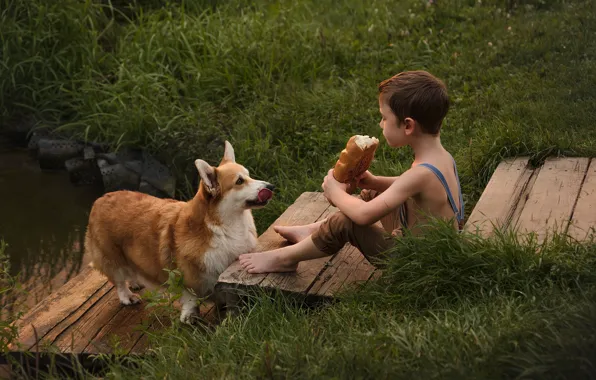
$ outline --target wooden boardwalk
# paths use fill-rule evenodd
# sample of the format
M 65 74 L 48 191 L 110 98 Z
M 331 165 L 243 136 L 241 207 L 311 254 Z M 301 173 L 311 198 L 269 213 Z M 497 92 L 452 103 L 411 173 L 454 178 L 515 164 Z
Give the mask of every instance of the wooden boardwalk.
M 73 364 L 73 358 L 88 367 L 93 367 L 93 357 L 99 354 L 143 354 L 148 346 L 148 333 L 162 329 L 170 324 L 168 317 L 160 318 L 158 314 L 145 308 L 146 302 L 131 306 L 121 306 L 114 286 L 105 277 L 88 266 L 63 286 L 30 310 L 16 322 L 19 332 L 18 341 L 10 347 L 12 356 L 28 367 L 36 366 L 40 357 L 35 353 L 50 354 L 59 354 L 62 368 L 66 369 Z M 206 324 L 216 324 L 219 316 L 213 302 L 202 305 L 200 311 Z M 52 355 L 41 355 L 41 367 L 48 364 Z M 29 357 L 23 353 L 34 354 Z
M 527 157 L 503 161 L 494 172 L 488 185 L 468 219 L 465 229 L 489 236 L 493 230 L 493 226 L 517 228 L 521 233 L 536 233 L 539 239 L 543 239 L 554 229 L 565 231 L 578 240 L 584 239 L 596 225 L 596 160 L 585 158 L 550 158 L 539 168 L 529 167 Z M 145 308 L 145 303 L 134 306 L 121 306 L 113 286 L 99 273 L 87 268 L 34 307 L 16 323 L 20 332 L 17 344 L 12 346 L 13 354 L 22 357 L 22 352 L 56 352 L 68 357 L 76 356 L 82 361 L 97 353 L 114 353 L 113 337 L 119 340 L 117 352 L 126 354 L 146 352 L 148 339 L 139 327 L 149 327 L 149 331 L 158 330 L 169 323 L 167 319 L 157 317 Z M 355 248 L 349 244 L 334 256 L 300 263 L 296 272 L 251 275 L 244 271 L 236 260 L 220 277 L 216 287 L 233 301 L 244 289 L 256 287 L 279 290 L 307 299 L 329 299 L 339 291 L 371 280 L 382 274 Z M 324 218 L 337 210 L 328 203 L 321 193 L 305 192 L 259 237 L 257 250 L 268 250 L 284 246 L 288 243 L 272 230 L 274 225 L 295 225 L 315 222 Z M 215 307 L 211 304 L 201 309 L 206 321 L 216 325 L 218 314 Z

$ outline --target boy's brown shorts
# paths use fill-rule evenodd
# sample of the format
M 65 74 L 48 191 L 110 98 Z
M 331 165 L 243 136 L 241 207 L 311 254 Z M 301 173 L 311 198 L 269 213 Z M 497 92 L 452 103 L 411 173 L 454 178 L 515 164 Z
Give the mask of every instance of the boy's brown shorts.
M 348 242 L 360 250 L 369 259 L 376 256 L 392 247 L 395 242 L 395 236 L 401 234 L 401 226 L 399 222 L 398 210 L 395 211 L 382 218 L 380 222 L 381 226 L 377 223 L 372 225 L 358 225 L 341 212 L 337 212 L 326 219 L 321 225 L 317 231 L 313 233 L 311 237 L 313 242 L 318 249 L 323 252 L 330 255 L 334 254 L 343 248 L 344 245 Z M 369 201 L 378 195 L 377 191 L 367 190 L 362 190 L 360 196 L 365 201 Z

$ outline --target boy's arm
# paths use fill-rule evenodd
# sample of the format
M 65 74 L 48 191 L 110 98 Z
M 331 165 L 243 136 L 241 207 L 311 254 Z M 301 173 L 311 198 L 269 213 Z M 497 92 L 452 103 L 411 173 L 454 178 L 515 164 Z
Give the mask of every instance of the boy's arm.
M 374 176 L 374 178 L 369 188 L 376 191 L 380 193 L 383 192 L 389 188 L 393 183 L 393 182 L 399 178 L 399 176 L 392 177 L 378 176 Z
M 350 195 L 337 186 L 329 186 L 329 189 L 325 189 L 326 196 L 334 203 L 336 207 L 357 224 L 362 225 L 368 225 L 373 224 L 389 213 L 395 210 L 410 197 L 415 195 L 422 191 L 424 184 L 428 183 L 430 171 L 420 168 L 414 168 L 407 171 L 392 181 L 391 185 L 383 192 L 373 199 L 367 202 Z
M 353 190 L 357 187 L 364 189 L 368 189 L 376 191 L 380 193 L 384 191 L 391 186 L 391 184 L 399 177 L 393 177 L 375 176 L 368 170 L 359 177 L 358 177 L 355 184 L 351 184 L 354 188 L 349 187 L 349 189 Z M 351 193 L 353 191 L 347 191 Z

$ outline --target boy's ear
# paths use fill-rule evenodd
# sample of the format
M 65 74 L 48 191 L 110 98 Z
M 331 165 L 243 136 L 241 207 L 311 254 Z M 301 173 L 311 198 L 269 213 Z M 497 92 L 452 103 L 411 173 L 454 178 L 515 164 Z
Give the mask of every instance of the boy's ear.
M 195 165 L 198 171 L 203 184 L 206 190 L 209 194 L 213 196 L 217 195 L 219 189 L 219 185 L 217 179 L 216 169 L 203 160 L 197 159 L 195 161 Z
M 416 126 L 416 121 L 413 119 L 409 117 L 407 117 L 406 119 L 405 117 L 404 124 L 405 128 L 404 129 L 406 135 L 410 135 L 413 133 L 414 133 Z

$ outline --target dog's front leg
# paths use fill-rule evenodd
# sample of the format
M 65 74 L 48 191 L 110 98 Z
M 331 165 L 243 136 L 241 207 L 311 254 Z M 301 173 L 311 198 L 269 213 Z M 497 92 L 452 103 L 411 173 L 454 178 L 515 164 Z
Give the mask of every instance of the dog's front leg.
M 180 319 L 181 322 L 189 324 L 193 324 L 199 316 L 197 301 L 198 299 L 195 295 L 184 289 L 181 297 L 180 301 L 182 305 L 182 309 Z

